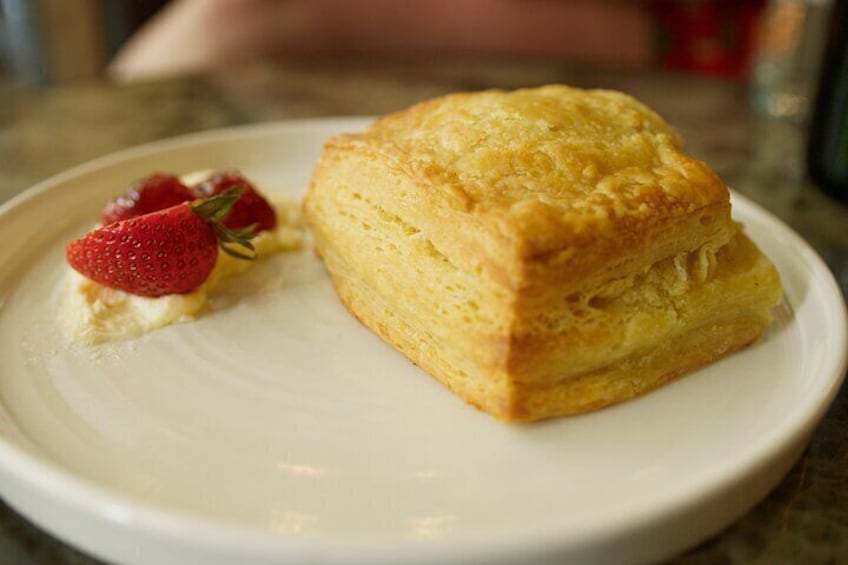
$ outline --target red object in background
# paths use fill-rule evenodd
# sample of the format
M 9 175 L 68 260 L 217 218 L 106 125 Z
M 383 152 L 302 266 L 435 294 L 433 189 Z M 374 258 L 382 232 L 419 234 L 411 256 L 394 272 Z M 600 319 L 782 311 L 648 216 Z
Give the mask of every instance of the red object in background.
M 755 45 L 757 25 L 765 4 L 765 0 L 656 0 L 653 7 L 658 29 L 659 62 L 664 67 L 720 76 L 741 77 L 747 75 Z

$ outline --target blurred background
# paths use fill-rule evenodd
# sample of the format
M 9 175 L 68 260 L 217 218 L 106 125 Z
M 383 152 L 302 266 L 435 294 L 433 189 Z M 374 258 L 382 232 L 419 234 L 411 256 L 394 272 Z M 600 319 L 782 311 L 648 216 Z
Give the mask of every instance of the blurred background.
M 452 54 L 464 56 L 559 60 L 617 68 L 658 68 L 748 82 L 755 110 L 769 116 L 802 120 L 808 115 L 815 94 L 833 0 L 431 0 L 427 2 L 305 0 L 0 0 L 0 78 L 5 82 L 40 87 L 106 76 L 121 82 L 208 71 L 256 60 L 270 60 L 287 56 L 398 55 L 422 58 Z
M 803 59 L 808 73 L 813 74 L 823 43 L 830 0 L 453 0 L 431 0 L 427 2 L 306 0 L 57 0 L 0 0 L 0 59 L 5 77 L 40 86 L 94 77 L 106 72 L 125 80 L 190 71 L 257 58 L 270 58 L 292 53 L 402 53 L 416 55 L 451 52 L 469 55 L 555 58 L 603 65 L 657 67 L 744 80 L 751 76 L 757 63 L 766 63 L 790 51 Z
M 762 23 L 768 17 L 782 28 L 769 39 L 784 45 L 760 45 L 770 49 L 787 48 L 796 32 L 791 27 L 804 25 L 807 18 L 820 18 L 829 0 L 768 2 L 761 0 L 512 0 L 466 0 L 425 2 L 293 0 L 173 0 L 2 0 L 0 16 L 4 71 L 30 83 L 45 84 L 95 76 L 104 71 L 134 33 L 146 25 L 159 41 L 169 40 L 158 52 L 150 45 L 133 45 L 136 50 L 124 65 L 128 75 L 179 71 L 217 61 L 277 55 L 285 51 L 431 51 L 561 57 L 587 62 L 628 65 L 652 65 L 701 73 L 743 78 L 751 71 Z M 182 46 L 183 52 L 166 52 L 179 34 L 203 45 Z M 199 25 L 215 37 L 199 38 Z M 597 34 L 615 29 L 615 34 Z M 171 60 L 152 61 L 157 56 Z M 218 52 L 210 44 L 218 41 Z M 194 29 L 187 20 L 195 18 Z

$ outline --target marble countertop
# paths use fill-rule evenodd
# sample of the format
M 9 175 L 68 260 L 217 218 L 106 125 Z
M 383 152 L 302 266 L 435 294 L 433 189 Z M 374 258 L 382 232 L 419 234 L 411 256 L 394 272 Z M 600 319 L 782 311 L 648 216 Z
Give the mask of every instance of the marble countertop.
M 848 289 L 848 206 L 829 198 L 805 180 L 803 159 L 804 129 L 790 123 L 758 120 L 752 113 L 745 84 L 670 74 L 573 68 L 549 62 L 437 61 L 370 61 L 353 59 L 341 61 L 295 61 L 252 66 L 209 75 L 125 85 L 91 82 L 37 91 L 0 83 L 0 202 L 73 165 L 122 148 L 186 133 L 239 124 L 306 117 L 381 114 L 445 92 L 493 87 L 511 88 L 555 82 L 623 90 L 637 96 L 670 121 L 687 140 L 689 152 L 711 164 L 728 184 L 781 217 L 817 249 L 835 274 L 845 296 Z M 719 535 L 673 560 L 676 564 L 749 563 L 834 563 L 848 561 L 848 392 L 842 389 L 801 459 L 779 486 L 761 503 Z M 0 562 L 18 563 L 91 564 L 97 562 L 47 535 L 0 502 Z

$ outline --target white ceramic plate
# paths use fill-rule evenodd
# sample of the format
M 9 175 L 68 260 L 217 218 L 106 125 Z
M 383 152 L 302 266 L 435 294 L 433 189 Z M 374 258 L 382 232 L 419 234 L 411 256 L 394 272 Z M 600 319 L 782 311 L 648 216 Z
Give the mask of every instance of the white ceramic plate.
M 815 253 L 786 227 L 745 199 L 735 198 L 735 213 L 781 270 L 787 295 L 763 342 L 641 399 L 588 415 L 531 425 L 505 425 L 467 406 L 350 318 L 336 299 L 319 262 L 308 253 L 279 257 L 254 269 L 242 289 L 230 288 L 213 312 L 195 322 L 167 328 L 134 341 L 89 348 L 67 346 L 56 327 L 55 312 L 65 242 L 89 225 L 106 198 L 151 170 L 182 171 L 238 166 L 266 188 L 300 195 L 326 136 L 363 127 L 363 120 L 327 120 L 276 124 L 213 132 L 145 146 L 96 161 L 48 181 L 0 208 L 0 343 L 0 492 L 14 507 L 53 534 L 94 555 L 122 563 L 305 563 L 560 562 L 568 558 L 590 562 L 641 562 L 669 556 L 719 530 L 760 500 L 790 468 L 837 390 L 845 368 L 846 330 L 844 304 L 832 277 Z

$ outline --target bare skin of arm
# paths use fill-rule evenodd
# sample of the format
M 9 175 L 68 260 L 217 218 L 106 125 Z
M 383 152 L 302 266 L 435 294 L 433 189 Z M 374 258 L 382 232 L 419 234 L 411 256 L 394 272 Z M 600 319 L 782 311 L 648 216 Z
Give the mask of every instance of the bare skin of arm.
M 548 56 L 577 61 L 637 65 L 649 62 L 651 22 L 640 2 L 581 0 L 562 2 L 554 0 L 429 0 L 425 2 L 394 0 L 175 0 L 159 13 L 132 38 L 114 60 L 109 71 L 115 78 L 126 79 L 200 71 L 235 63 L 278 56 L 287 53 L 329 53 L 340 52 L 382 53 L 459 53 L 485 55 Z

